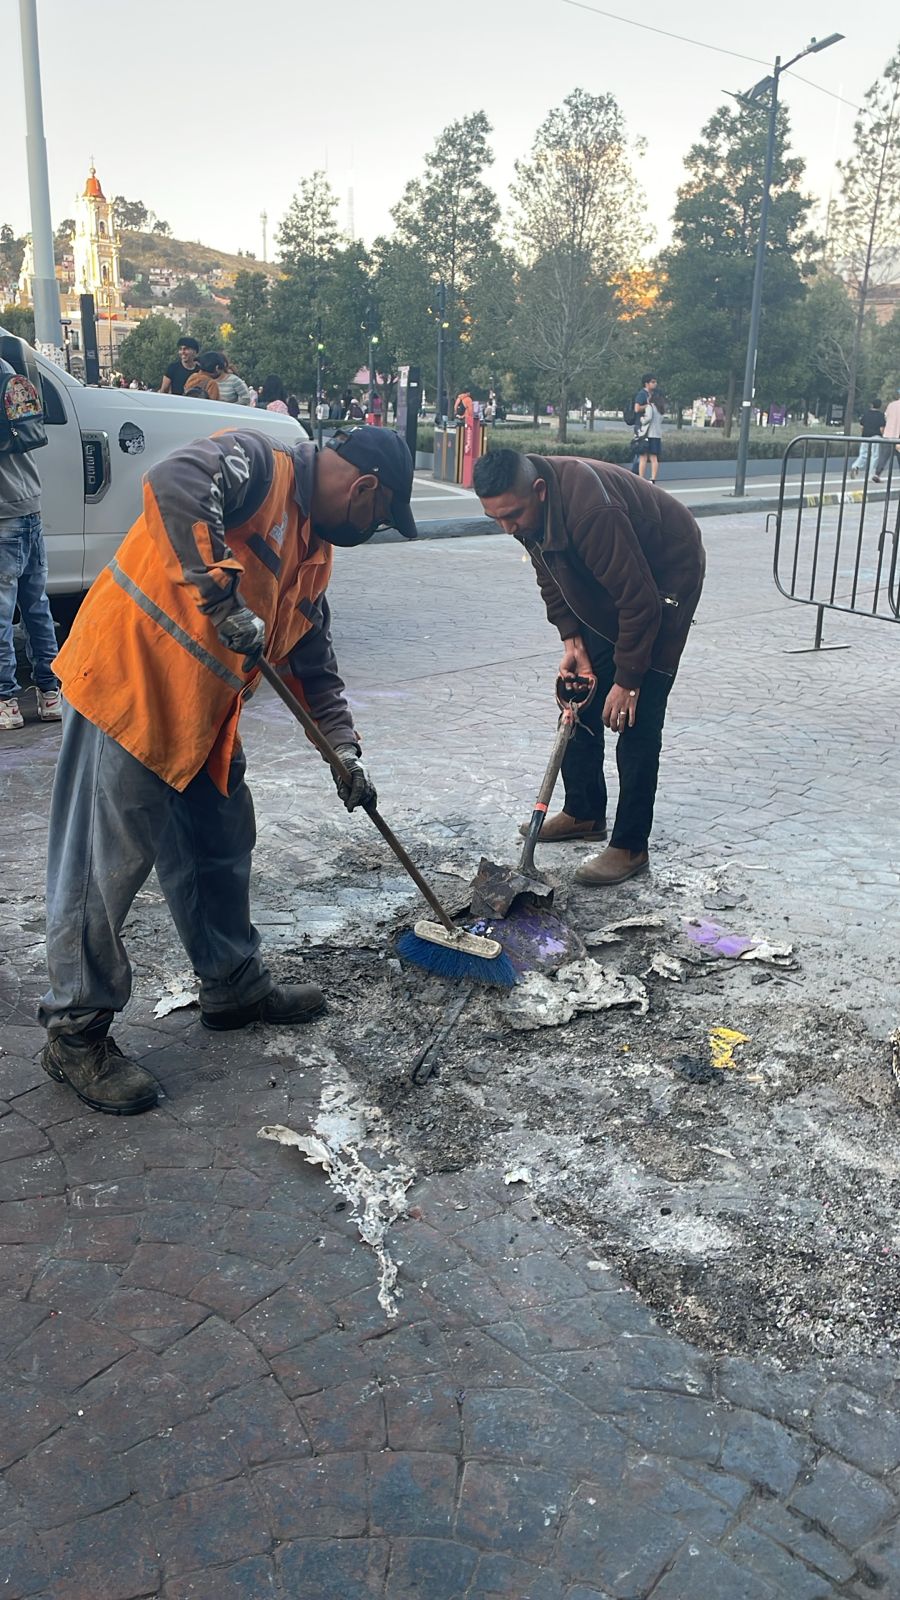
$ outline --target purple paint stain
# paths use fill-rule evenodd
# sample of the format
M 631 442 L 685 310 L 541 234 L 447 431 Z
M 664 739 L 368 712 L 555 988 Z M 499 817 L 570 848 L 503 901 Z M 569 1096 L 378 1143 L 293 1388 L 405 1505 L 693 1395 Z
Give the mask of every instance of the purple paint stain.
M 684 919 L 683 926 L 687 938 L 696 945 L 705 948 L 709 953 L 728 958 L 738 958 L 748 951 L 755 948 L 756 941 L 744 935 L 730 933 L 718 924 L 706 919 Z

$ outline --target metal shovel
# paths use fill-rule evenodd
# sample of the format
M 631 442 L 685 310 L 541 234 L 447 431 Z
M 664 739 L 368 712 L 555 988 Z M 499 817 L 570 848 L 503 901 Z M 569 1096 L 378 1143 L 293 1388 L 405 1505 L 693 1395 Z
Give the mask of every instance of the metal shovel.
M 567 747 L 577 728 L 580 714 L 590 703 L 596 691 L 596 679 L 593 675 L 557 677 L 556 695 L 560 716 L 554 745 L 533 810 L 518 867 L 503 866 L 482 858 L 471 888 L 471 910 L 479 918 L 504 918 L 515 902 L 525 905 L 549 907 L 553 900 L 554 888 L 534 867 L 534 853 Z

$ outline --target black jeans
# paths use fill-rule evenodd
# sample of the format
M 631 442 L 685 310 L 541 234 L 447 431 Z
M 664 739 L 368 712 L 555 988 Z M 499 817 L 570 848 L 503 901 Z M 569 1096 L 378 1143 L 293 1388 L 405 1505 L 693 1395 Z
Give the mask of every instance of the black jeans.
M 646 676 L 639 694 L 635 724 L 617 735 L 616 756 L 619 778 L 619 800 L 609 845 L 636 853 L 646 849 L 651 831 L 667 702 L 674 678 L 651 669 Z M 615 679 L 613 644 L 586 630 L 583 635 L 597 678 L 597 693 L 568 746 L 562 765 L 566 812 L 580 821 L 606 820 L 607 789 L 603 771 L 604 751 L 603 705 Z

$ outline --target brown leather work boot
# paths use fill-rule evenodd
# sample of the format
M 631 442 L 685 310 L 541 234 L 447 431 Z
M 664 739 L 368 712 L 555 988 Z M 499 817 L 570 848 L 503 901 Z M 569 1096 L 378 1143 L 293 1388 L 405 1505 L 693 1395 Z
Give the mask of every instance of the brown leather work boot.
M 83 1102 L 95 1110 L 116 1115 L 133 1115 L 154 1107 L 158 1102 L 159 1084 L 146 1069 L 124 1056 L 112 1039 L 107 1037 L 91 1042 L 80 1041 L 72 1036 L 59 1036 L 45 1045 L 41 1058 L 42 1067 L 55 1081 L 68 1083 Z
M 617 885 L 647 870 L 649 863 L 648 851 L 632 852 L 624 849 L 608 847 L 605 851 L 585 861 L 574 874 L 575 882 L 586 886 L 597 887 Z
M 554 816 L 546 818 L 540 833 L 538 844 L 575 841 L 604 841 L 607 837 L 606 820 L 597 821 L 593 820 L 581 821 L 563 811 Z M 524 822 L 519 828 L 520 835 L 526 837 L 529 824 Z

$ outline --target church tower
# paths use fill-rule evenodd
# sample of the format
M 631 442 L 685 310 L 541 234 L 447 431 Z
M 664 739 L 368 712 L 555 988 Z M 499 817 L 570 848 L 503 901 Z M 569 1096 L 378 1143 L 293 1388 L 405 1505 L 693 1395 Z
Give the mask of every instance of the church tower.
M 115 227 L 111 203 L 105 198 L 92 161 L 85 189 L 76 206 L 76 225 L 73 241 L 75 279 L 74 294 L 93 293 L 99 311 L 120 316 L 123 312 L 119 255 L 119 237 Z

